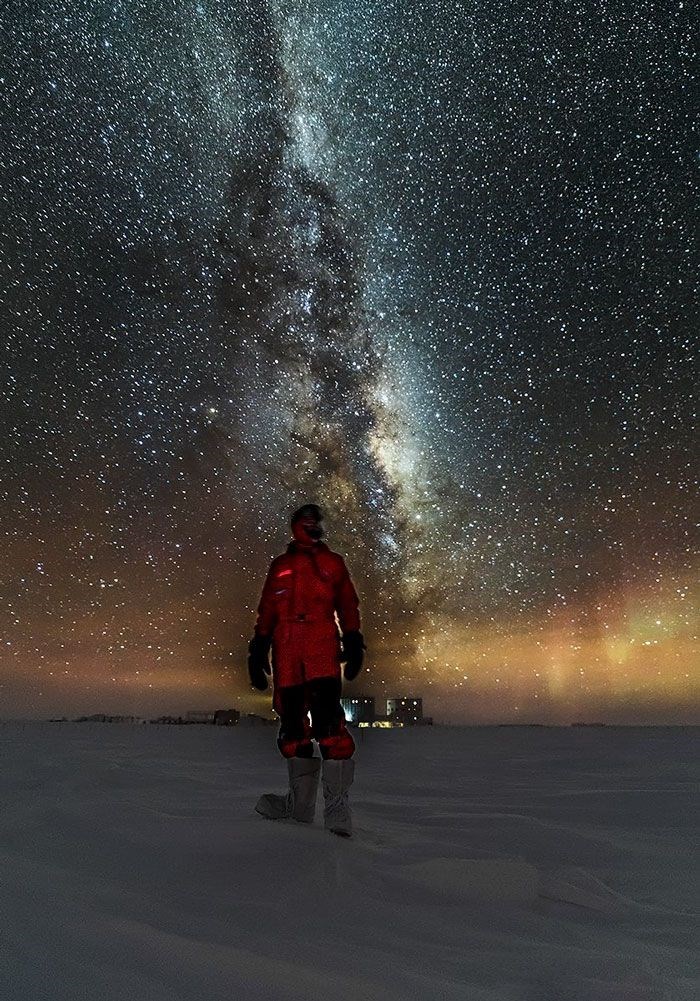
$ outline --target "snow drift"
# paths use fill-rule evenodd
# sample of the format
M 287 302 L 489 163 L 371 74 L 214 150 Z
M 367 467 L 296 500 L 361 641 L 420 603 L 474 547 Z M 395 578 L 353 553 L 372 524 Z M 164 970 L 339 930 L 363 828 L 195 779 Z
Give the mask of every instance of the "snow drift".
M 519 729 L 497 728 L 358 731 L 357 778 L 352 791 L 357 835 L 347 842 L 314 827 L 265 821 L 252 811 L 259 793 L 283 788 L 285 772 L 270 729 L 15 723 L 0 726 L 0 799 L 0 994 L 9 1001 L 90 1001 L 234 999 L 238 1001 L 443 999 L 451 1001 L 689 1001 L 700 993 L 694 948 L 693 775 L 695 732 L 689 729 Z

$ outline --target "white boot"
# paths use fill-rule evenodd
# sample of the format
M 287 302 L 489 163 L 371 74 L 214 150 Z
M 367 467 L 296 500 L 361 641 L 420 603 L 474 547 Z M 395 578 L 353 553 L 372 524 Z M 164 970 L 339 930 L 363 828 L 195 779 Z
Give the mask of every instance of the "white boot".
M 355 763 L 353 759 L 334 760 L 328 759 L 323 761 L 324 822 L 326 829 L 340 836 L 350 837 L 352 833 L 352 821 L 350 808 L 348 800 L 348 791 L 353 781 Z
M 258 801 L 255 810 L 268 819 L 276 820 L 290 818 L 303 823 L 312 823 L 314 818 L 321 760 L 317 758 L 293 758 L 288 759 L 289 790 L 286 795 L 272 794 L 264 794 Z

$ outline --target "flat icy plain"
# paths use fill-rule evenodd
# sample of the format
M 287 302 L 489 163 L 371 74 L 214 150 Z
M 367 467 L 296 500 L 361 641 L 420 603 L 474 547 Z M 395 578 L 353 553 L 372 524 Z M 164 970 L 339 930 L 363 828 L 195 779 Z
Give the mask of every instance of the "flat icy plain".
M 358 731 L 357 773 L 352 795 L 357 835 L 349 842 L 324 832 L 319 811 L 314 827 L 264 821 L 252 809 L 260 792 L 284 790 L 285 764 L 276 752 L 274 729 L 72 723 L 0 724 L 0 997 L 5 1001 L 401 1001 L 693 1001 L 700 996 L 697 943 L 697 730 L 667 728 L 427 728 L 399 731 Z

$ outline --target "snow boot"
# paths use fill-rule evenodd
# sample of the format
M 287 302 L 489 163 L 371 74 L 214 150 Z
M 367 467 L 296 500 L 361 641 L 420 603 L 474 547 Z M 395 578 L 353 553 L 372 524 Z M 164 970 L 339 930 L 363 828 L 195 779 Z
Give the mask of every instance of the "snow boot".
M 352 822 L 351 813 L 348 801 L 348 791 L 353 781 L 355 763 L 353 759 L 325 759 L 323 763 L 322 779 L 324 799 L 324 823 L 326 829 L 339 836 L 350 837 L 352 833 Z
M 314 818 L 321 760 L 317 758 L 303 758 L 293 757 L 288 760 L 289 789 L 286 795 L 268 794 L 261 796 L 256 805 L 255 810 L 268 819 L 276 820 L 290 818 L 303 823 L 312 823 Z

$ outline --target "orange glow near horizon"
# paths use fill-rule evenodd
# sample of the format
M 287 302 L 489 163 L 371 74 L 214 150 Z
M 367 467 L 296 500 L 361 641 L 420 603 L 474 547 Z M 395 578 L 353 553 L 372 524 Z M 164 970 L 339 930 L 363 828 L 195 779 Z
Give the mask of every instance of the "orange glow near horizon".
M 679 587 L 665 596 L 653 588 L 631 590 L 615 606 L 611 598 L 590 608 L 565 609 L 537 623 L 523 623 L 514 628 L 481 624 L 472 627 L 434 618 L 432 631 L 425 630 L 414 645 L 411 665 L 387 658 L 380 664 L 370 650 L 367 673 L 347 693 L 422 695 L 426 713 L 451 722 L 518 722 L 568 723 L 578 721 L 695 722 L 700 696 L 697 667 L 697 644 L 691 615 L 692 595 L 688 587 Z M 236 706 L 247 711 L 270 713 L 270 694 L 250 693 L 245 667 L 245 632 L 238 638 L 238 659 L 230 656 L 222 666 L 201 656 L 201 638 L 191 626 L 172 646 L 125 644 L 124 650 L 110 650 L 110 668 L 106 669 L 106 651 L 95 642 L 101 631 L 94 619 L 86 618 L 74 626 L 62 652 L 33 663 L 30 650 L 14 646 L 12 669 L 3 680 L 3 689 L 14 697 L 17 715 L 79 714 L 100 711 L 127 712 L 139 715 Z M 143 612 L 144 621 L 132 621 L 133 637 L 146 630 L 149 613 Z M 19 691 L 30 693 L 23 699 L 16 696 Z

